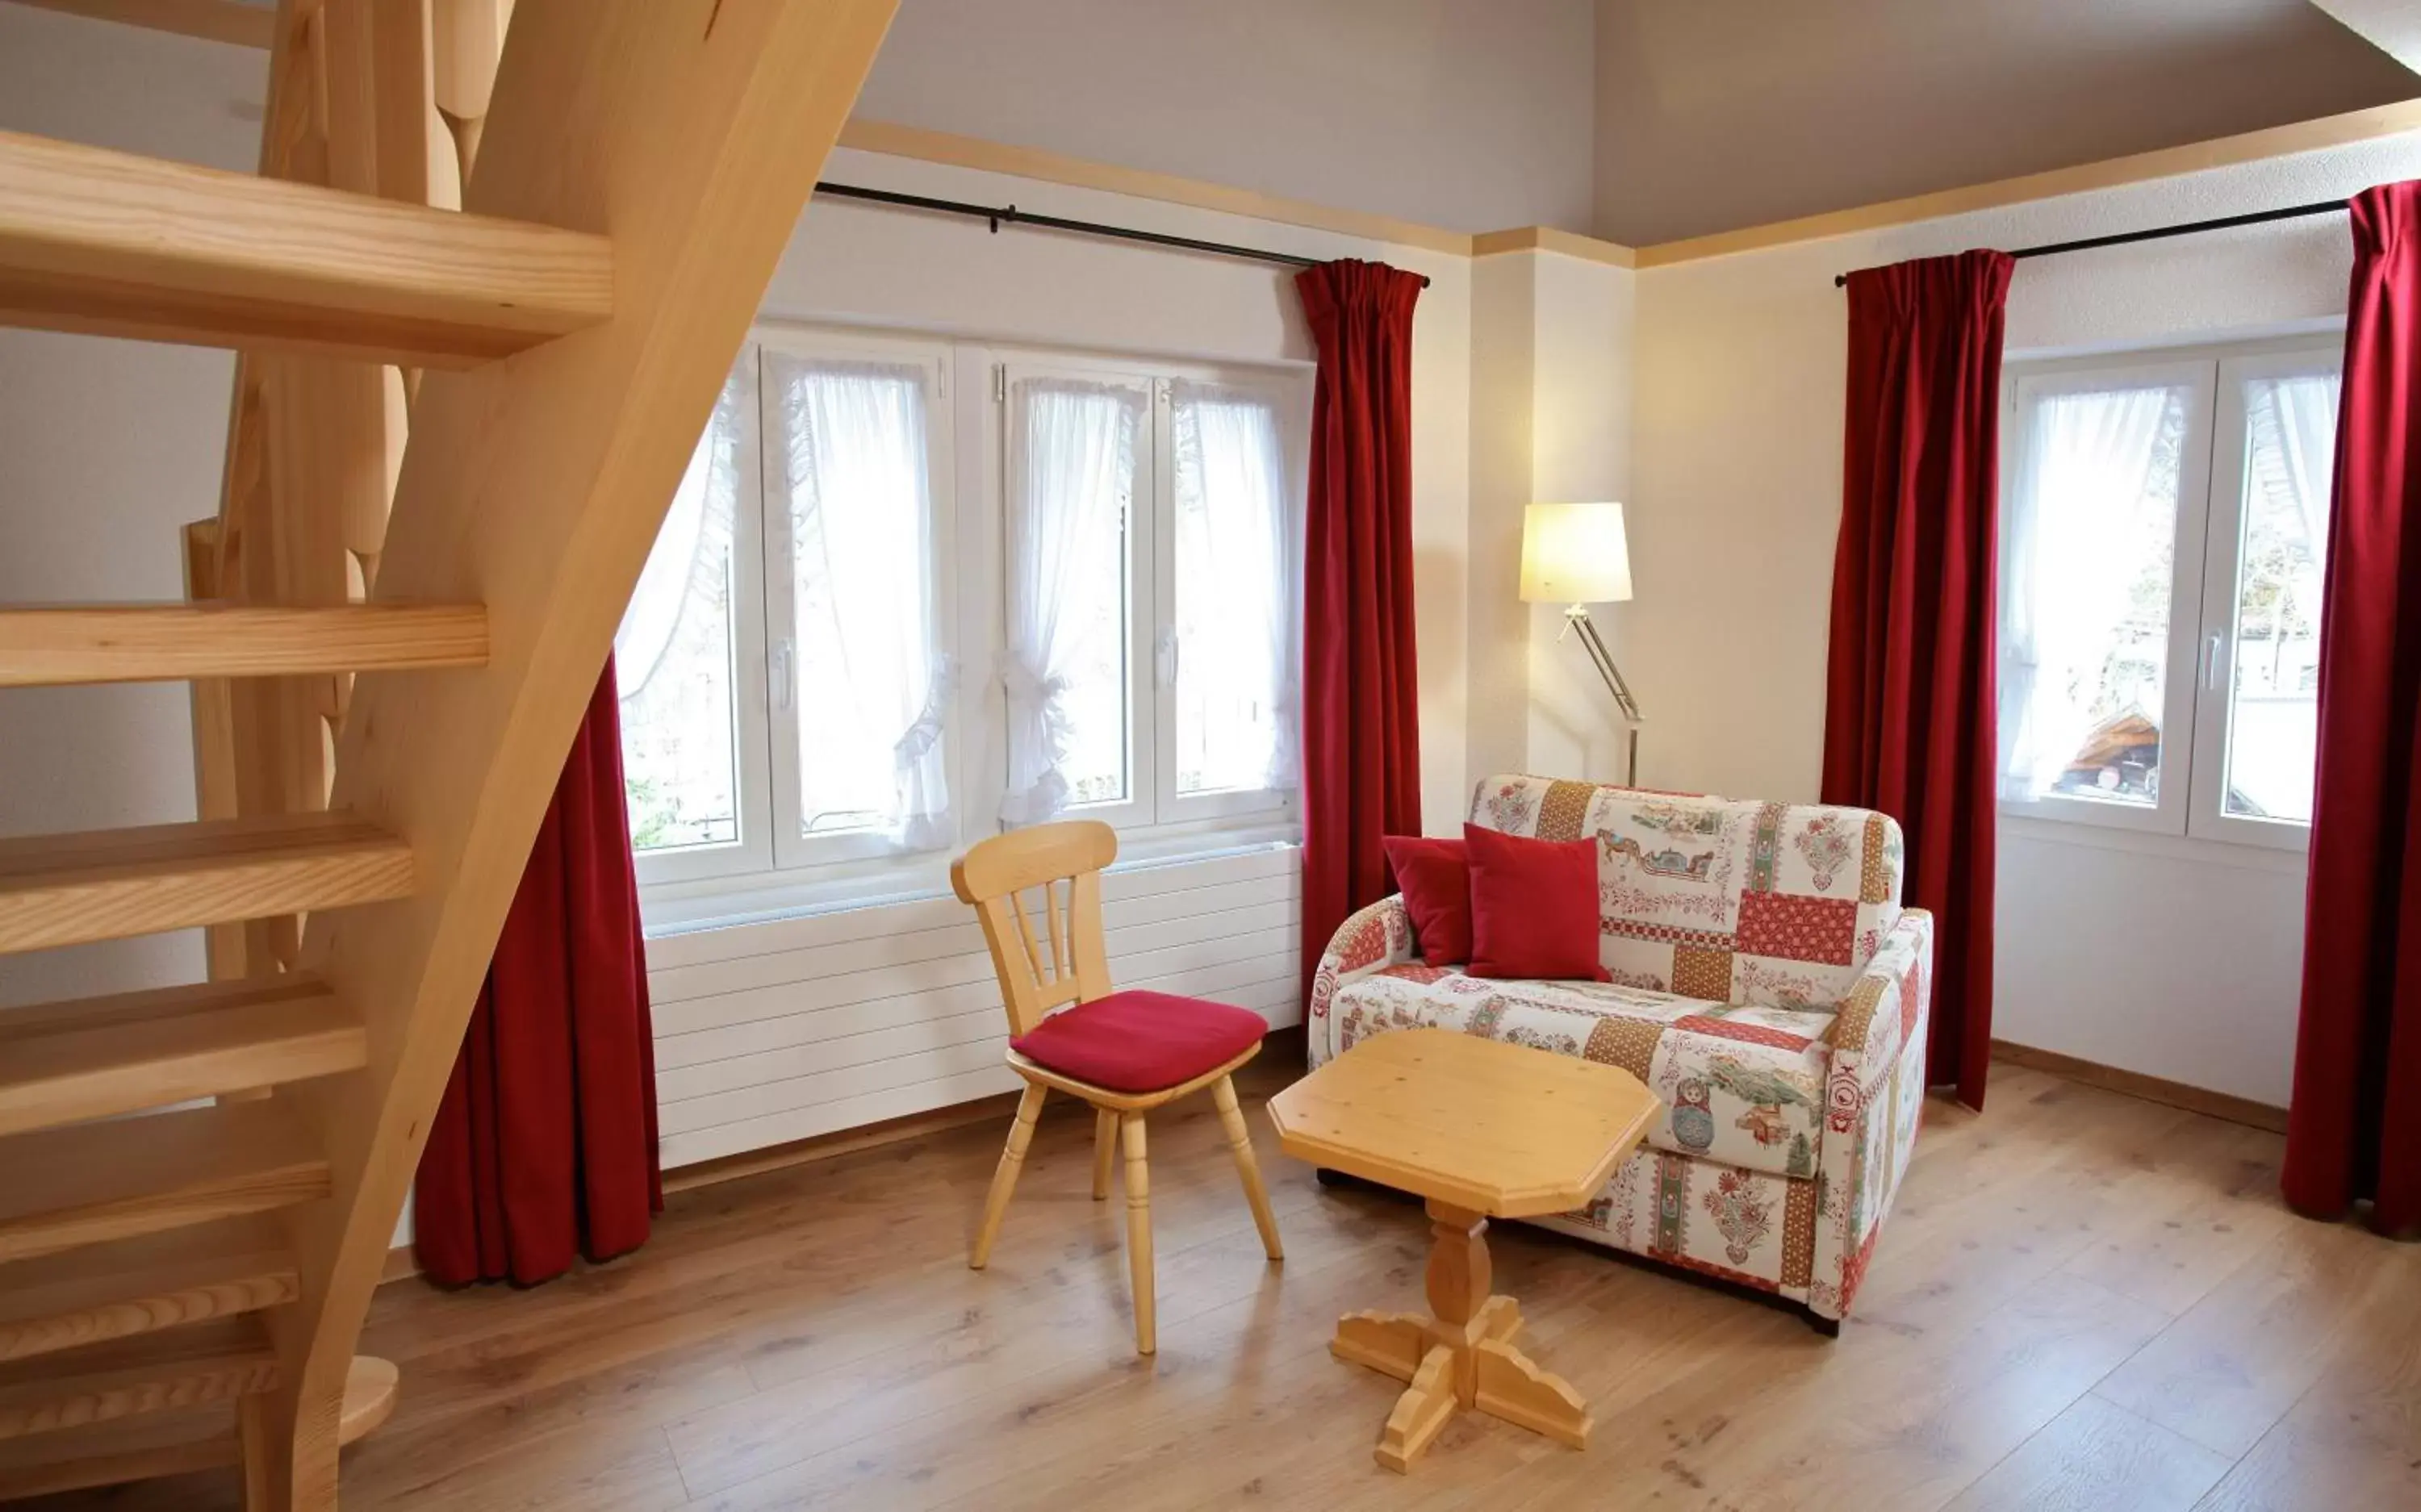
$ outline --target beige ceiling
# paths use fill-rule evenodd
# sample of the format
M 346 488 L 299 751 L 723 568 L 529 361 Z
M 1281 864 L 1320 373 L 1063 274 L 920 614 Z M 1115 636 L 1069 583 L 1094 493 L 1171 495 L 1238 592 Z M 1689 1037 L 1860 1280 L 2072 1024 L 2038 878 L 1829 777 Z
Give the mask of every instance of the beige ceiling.
M 1597 234 L 1637 246 L 2246 132 L 2421 95 L 2421 80 L 2305 0 L 1598 0 Z

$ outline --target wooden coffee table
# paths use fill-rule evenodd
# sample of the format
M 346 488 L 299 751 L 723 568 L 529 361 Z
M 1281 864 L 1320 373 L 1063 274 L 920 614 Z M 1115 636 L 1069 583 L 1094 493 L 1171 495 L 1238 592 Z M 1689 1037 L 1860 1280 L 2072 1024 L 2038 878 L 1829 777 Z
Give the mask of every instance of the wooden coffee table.
M 1593 1421 L 1579 1394 L 1511 1346 L 1522 1318 L 1514 1298 L 1490 1294 L 1491 1262 L 1484 1236 L 1490 1217 L 1515 1218 L 1565 1212 L 1590 1201 L 1648 1130 L 1662 1105 L 1634 1076 L 1617 1068 L 1439 1028 L 1385 1033 L 1362 1042 L 1270 1099 L 1269 1110 L 1284 1149 L 1301 1160 L 1426 1197 L 1433 1236 L 1426 1280 L 1432 1316 L 1359 1311 L 1339 1319 L 1332 1353 L 1409 1382 L 1382 1429 L 1378 1463 L 1402 1473 L 1460 1407 L 1471 1408 L 1584 1449 Z

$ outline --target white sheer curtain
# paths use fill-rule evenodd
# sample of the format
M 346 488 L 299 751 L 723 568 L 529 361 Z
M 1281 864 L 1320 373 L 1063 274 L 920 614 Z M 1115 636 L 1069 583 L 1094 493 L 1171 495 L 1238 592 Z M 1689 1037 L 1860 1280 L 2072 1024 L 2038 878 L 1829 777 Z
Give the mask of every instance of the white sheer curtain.
M 2288 506 L 2304 525 L 2310 561 L 2317 567 L 2325 561 L 2340 384 L 2339 374 L 2330 373 L 2249 380 L 2245 387 L 2253 478 L 2273 501 Z
M 952 842 L 943 732 L 952 670 L 938 649 L 928 469 L 928 373 L 922 366 L 794 358 L 768 349 L 767 368 L 781 463 L 773 479 L 784 488 L 792 544 L 802 827 L 807 830 L 879 827 L 906 848 L 929 850 Z
M 652 850 L 739 840 L 738 771 L 732 668 L 732 558 L 746 386 L 738 374 L 727 383 L 674 497 L 615 636 L 614 642 L 625 771 L 635 849 Z
M 1029 378 L 1015 382 L 1009 429 L 1007 639 L 1002 668 L 1007 708 L 1007 788 L 1000 811 L 1003 820 L 1020 825 L 1049 819 L 1068 804 L 1074 786 L 1067 767 L 1075 732 L 1070 694 L 1088 658 L 1099 658 L 1105 628 L 1098 612 L 1104 544 L 1120 551 L 1133 489 L 1136 430 L 1145 414 L 1145 394 L 1132 386 Z
M 2015 485 L 2005 577 L 1999 722 L 2003 743 L 2002 795 L 2023 801 L 2051 790 L 2094 726 L 2093 692 L 2131 606 L 2131 589 L 2144 569 L 2142 553 L 2126 547 L 2147 501 L 2163 431 L 2182 410 L 2184 390 L 2162 386 L 2043 396 L 2026 417 Z M 2173 522 L 2175 500 L 2165 505 Z
M 1290 616 L 1285 461 L 1277 413 L 1266 399 L 1236 391 L 1181 382 L 1174 385 L 1176 520 L 1174 610 L 1179 791 L 1183 792 L 1280 788 L 1292 785 L 1295 762 L 1292 710 L 1296 698 Z

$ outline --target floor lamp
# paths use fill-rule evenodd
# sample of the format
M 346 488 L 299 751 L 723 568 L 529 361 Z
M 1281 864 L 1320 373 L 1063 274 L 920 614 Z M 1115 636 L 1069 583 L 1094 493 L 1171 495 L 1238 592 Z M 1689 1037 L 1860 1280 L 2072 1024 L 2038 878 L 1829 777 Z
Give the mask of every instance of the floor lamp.
M 1632 590 L 1622 504 L 1609 503 L 1532 504 L 1525 508 L 1520 595 L 1524 602 L 1565 603 L 1566 635 L 1576 632 L 1628 725 L 1627 786 L 1637 787 L 1640 709 L 1594 625 L 1586 604 L 1631 600 Z

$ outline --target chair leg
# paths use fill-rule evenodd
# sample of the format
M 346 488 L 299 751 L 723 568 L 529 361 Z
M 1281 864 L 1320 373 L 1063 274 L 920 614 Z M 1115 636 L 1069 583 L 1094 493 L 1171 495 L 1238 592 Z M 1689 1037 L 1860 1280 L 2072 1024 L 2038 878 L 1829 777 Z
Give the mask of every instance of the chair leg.
M 1212 1097 L 1269 1260 L 1282 1261 L 1283 1253 L 1278 1231 L 1258 1168 L 1246 1123 L 1230 1078 L 1223 1076 L 1211 1086 Z
M 1138 1352 L 1148 1356 L 1156 1352 L 1156 1330 L 1153 1252 L 1150 1225 L 1145 1120 L 1140 1113 L 1127 1113 L 1120 1117 L 1120 1132 L 1124 1157 L 1130 1270 Z
M 982 1218 L 971 1250 L 970 1269 L 984 1270 L 1023 1164 L 1047 1090 L 1040 1083 L 1028 1083 L 1022 1096 L 1008 1137 L 989 1191 Z
M 1092 1198 L 1097 1201 L 1105 1200 L 1108 1195 L 1118 1147 L 1118 1114 L 1106 1109 L 1098 1109 L 1097 1113 L 1093 1173 Z

